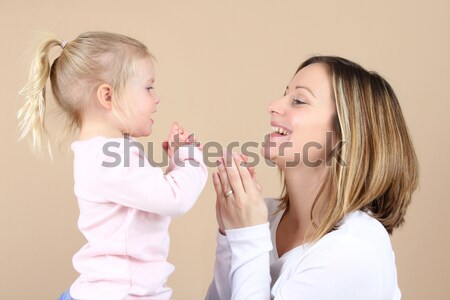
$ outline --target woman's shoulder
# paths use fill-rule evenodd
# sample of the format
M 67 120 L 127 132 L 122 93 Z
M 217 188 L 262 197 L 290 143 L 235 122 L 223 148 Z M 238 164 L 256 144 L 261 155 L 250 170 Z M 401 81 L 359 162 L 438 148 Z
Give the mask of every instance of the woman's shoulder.
M 389 236 L 386 230 L 382 224 L 368 213 L 360 211 L 355 211 L 345 216 L 337 229 L 327 234 L 311 247 L 311 249 L 320 252 L 338 252 L 342 249 L 342 253 L 352 261 L 356 257 L 369 258 L 374 261 L 389 261 L 393 260 L 393 251 Z
M 326 272 L 321 273 L 321 282 L 329 281 L 339 286 L 348 288 L 350 282 L 359 291 L 371 294 L 382 293 L 379 295 L 394 295 L 398 289 L 397 282 L 397 276 L 394 253 L 387 232 L 381 224 L 369 214 L 361 211 L 348 214 L 343 220 L 339 228 L 327 234 L 314 244 L 305 246 L 305 251 L 298 258 L 295 273 L 304 274 L 309 270 L 315 270 L 319 267 Z M 388 296 L 382 299 L 392 299 Z
M 384 247 L 389 247 L 391 250 L 391 245 L 389 235 L 383 225 L 368 212 L 358 210 L 353 212 L 346 215 L 342 221 L 341 224 L 337 230 L 339 233 L 339 231 L 346 236 L 365 243 L 375 248 Z

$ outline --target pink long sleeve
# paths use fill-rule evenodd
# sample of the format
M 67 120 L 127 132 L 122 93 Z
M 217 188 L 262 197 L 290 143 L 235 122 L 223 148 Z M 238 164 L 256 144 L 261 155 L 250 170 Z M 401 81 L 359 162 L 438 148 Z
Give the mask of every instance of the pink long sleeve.
M 75 191 L 80 209 L 78 225 L 87 240 L 87 244 L 80 249 L 73 259 L 73 263 L 80 276 L 71 287 L 72 298 L 85 299 L 170 299 L 171 289 L 164 284 L 174 267 L 166 261 L 170 242 L 168 231 L 171 217 L 184 214 L 194 205 L 207 180 L 207 170 L 202 160 L 202 154 L 196 147 L 181 147 L 174 156 L 178 158 L 177 162 L 173 161 L 166 175 L 160 168 L 152 167 L 137 147 L 129 147 L 129 153 L 124 152 L 126 140 L 98 137 L 92 139 L 73 143 L 72 148 L 75 157 L 74 166 Z

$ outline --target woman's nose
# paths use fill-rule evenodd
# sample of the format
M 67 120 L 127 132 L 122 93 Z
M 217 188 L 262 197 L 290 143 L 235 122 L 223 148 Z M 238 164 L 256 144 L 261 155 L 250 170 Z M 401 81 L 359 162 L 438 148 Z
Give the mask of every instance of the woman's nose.
M 284 98 L 285 97 L 272 101 L 268 107 L 268 110 L 269 114 L 274 114 L 283 115 L 285 111 L 283 107 L 283 101 L 282 101 Z

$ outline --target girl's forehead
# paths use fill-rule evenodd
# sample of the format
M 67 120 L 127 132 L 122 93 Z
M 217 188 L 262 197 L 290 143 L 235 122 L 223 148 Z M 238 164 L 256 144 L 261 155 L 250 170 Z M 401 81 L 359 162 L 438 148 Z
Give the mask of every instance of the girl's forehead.
M 135 65 L 136 73 L 137 77 L 141 77 L 145 80 L 149 80 L 154 79 L 154 68 L 152 60 L 149 58 L 144 58 L 136 61 Z

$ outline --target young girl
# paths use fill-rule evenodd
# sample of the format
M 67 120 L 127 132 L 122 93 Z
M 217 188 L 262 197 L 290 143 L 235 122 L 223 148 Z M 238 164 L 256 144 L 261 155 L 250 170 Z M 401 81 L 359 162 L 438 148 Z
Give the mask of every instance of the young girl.
M 168 227 L 172 216 L 184 215 L 193 205 L 206 183 L 207 169 L 203 163 L 201 151 L 194 145 L 192 137 L 174 122 L 164 148 L 171 160 L 166 173 L 150 165 L 134 138 L 151 135 L 153 122 L 152 116 L 159 101 L 153 90 L 155 78 L 151 55 L 145 45 L 132 38 L 117 34 L 101 32 L 85 32 L 69 43 L 54 37 L 43 40 L 35 55 L 28 82 L 21 93 L 27 97 L 27 103 L 19 110 L 21 137 L 31 135 L 34 150 L 41 151 L 41 137 L 45 134 L 44 117 L 46 104 L 45 89 L 46 80 L 50 77 L 52 90 L 57 103 L 67 117 L 67 130 L 79 128 L 80 132 L 79 140 L 74 142 L 71 147 L 74 153 L 74 188 L 80 210 L 78 225 L 88 242 L 73 256 L 73 263 L 80 276 L 60 299 L 170 299 L 172 291 L 165 284 L 174 267 L 166 261 L 169 248 Z M 61 55 L 49 66 L 49 52 L 55 47 L 61 47 Z

